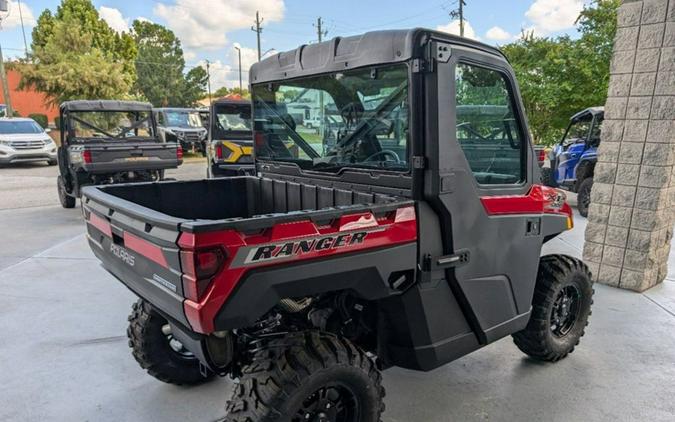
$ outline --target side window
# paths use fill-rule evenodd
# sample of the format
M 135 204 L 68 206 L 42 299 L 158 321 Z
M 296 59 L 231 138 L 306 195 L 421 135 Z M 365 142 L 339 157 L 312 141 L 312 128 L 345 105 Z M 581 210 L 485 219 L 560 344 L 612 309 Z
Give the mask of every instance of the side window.
M 513 110 L 514 98 L 505 74 L 494 70 L 467 64 L 458 64 L 456 70 L 456 136 L 472 171 L 478 183 L 483 185 L 506 184 L 518 184 L 524 180 L 523 151 L 524 141 L 521 137 L 522 130 Z

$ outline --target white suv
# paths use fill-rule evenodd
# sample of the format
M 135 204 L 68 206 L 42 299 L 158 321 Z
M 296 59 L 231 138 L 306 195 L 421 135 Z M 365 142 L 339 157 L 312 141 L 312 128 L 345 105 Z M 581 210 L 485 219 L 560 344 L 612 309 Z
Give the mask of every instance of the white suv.
M 24 162 L 33 162 L 46 161 L 51 165 L 57 165 L 57 146 L 43 128 L 33 120 L 28 118 L 8 118 L 4 117 L 0 119 L 0 165 Z

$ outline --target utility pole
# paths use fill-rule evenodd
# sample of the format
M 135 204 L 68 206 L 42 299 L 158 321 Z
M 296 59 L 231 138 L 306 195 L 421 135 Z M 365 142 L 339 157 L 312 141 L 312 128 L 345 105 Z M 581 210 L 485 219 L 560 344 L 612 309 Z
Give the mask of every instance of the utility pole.
M 18 5 L 20 20 L 23 38 L 25 51 L 26 58 L 28 58 L 28 50 L 26 36 L 23 17 L 22 14 L 22 9 L 21 0 L 18 0 Z
M 261 41 L 260 37 L 263 29 L 261 25 L 263 21 L 263 19 L 259 17 L 259 13 L 257 10 L 256 12 L 255 27 L 253 26 L 252 25 L 251 30 L 257 34 L 257 45 L 258 61 L 262 60 L 261 59 Z
M 458 0 L 458 9 L 456 10 L 451 11 L 450 14 L 451 18 L 455 19 L 459 19 L 459 23 L 460 35 L 462 37 L 464 37 L 464 6 L 466 6 L 466 4 L 465 0 Z
M 243 95 L 242 75 L 241 55 L 241 51 L 240 47 L 234 46 L 234 47 L 238 52 L 238 59 L 239 81 L 240 95 Z
M 207 85 L 209 101 L 209 105 L 211 105 L 212 101 L 211 89 L 210 80 L 210 62 L 207 58 L 206 62 L 207 80 Z
M 317 22 L 314 26 L 317 28 L 317 36 L 318 42 L 322 42 L 323 36 L 327 35 L 328 31 L 326 30 L 322 30 L 322 26 L 323 22 L 321 17 L 317 17 Z
M 4 59 L 2 53 L 2 49 L 0 45 L 0 79 L 2 83 L 3 94 L 5 103 L 7 107 L 6 112 L 6 117 L 13 117 L 14 115 L 11 103 L 9 87 L 4 65 Z

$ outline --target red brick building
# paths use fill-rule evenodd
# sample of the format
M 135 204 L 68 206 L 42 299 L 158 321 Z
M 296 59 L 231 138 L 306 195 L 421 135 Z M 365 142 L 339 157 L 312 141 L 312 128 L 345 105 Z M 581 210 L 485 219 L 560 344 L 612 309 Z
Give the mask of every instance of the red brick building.
M 7 69 L 7 73 L 12 106 L 20 115 L 25 117 L 34 113 L 47 115 L 50 124 L 53 124 L 54 118 L 58 116 L 58 107 L 49 106 L 44 94 L 31 90 L 17 90 L 21 77 L 18 71 L 11 69 Z M 5 102 L 2 90 L 0 88 L 0 103 L 4 104 Z

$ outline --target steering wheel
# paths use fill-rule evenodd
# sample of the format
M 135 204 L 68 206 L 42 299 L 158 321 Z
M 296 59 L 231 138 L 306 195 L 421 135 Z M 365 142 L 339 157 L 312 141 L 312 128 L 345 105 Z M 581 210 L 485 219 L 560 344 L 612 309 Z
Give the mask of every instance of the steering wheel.
M 399 163 L 401 162 L 399 156 L 394 151 L 390 150 L 382 150 L 371 155 L 364 160 L 364 162 L 373 161 L 374 158 L 380 156 L 380 155 L 384 156 L 388 156 L 392 158 L 394 162 Z

